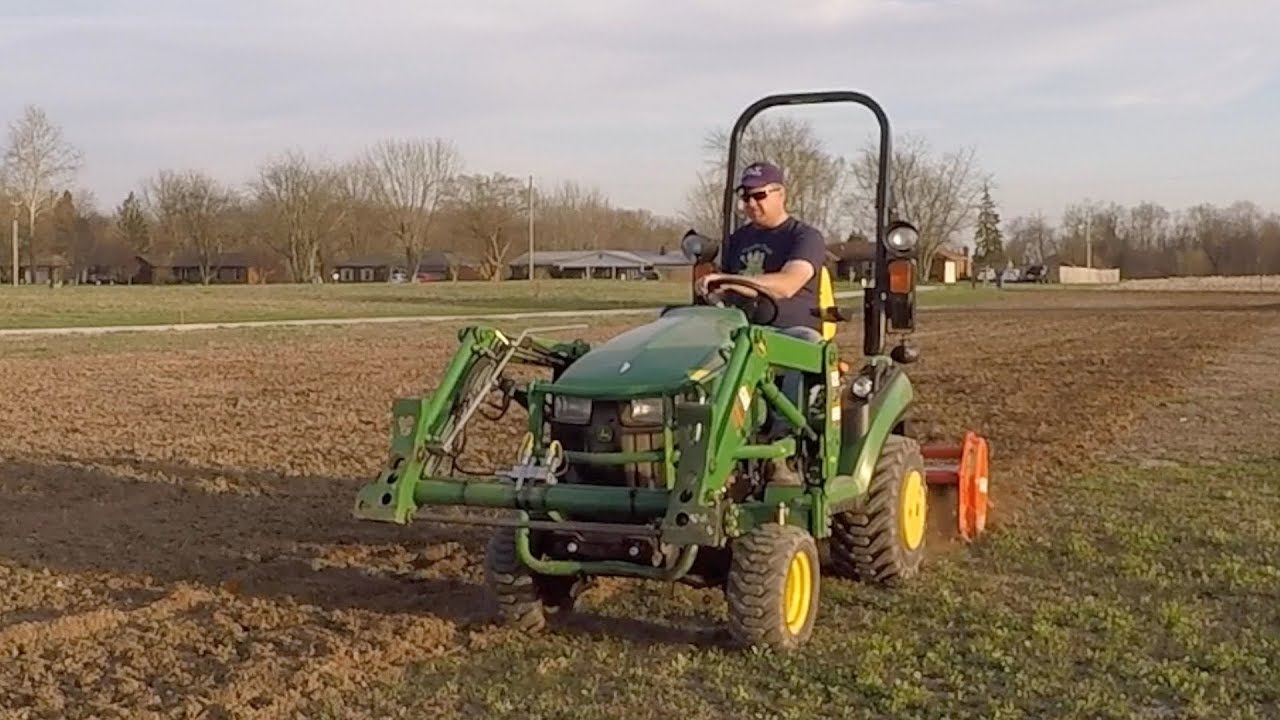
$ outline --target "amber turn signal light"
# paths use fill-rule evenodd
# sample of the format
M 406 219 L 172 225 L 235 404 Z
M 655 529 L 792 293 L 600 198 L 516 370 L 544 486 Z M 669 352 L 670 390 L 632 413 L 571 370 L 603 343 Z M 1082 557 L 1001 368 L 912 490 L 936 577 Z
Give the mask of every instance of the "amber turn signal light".
M 896 294 L 906 294 L 912 291 L 914 280 L 914 270 L 912 261 L 903 259 L 890 261 L 888 265 L 889 285 L 889 292 Z

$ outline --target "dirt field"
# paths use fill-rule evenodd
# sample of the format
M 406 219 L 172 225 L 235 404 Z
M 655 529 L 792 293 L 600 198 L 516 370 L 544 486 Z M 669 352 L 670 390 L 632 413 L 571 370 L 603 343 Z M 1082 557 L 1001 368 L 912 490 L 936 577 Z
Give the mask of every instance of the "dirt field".
M 609 581 L 591 592 L 584 610 L 546 637 L 526 641 L 489 626 L 479 559 L 485 530 L 374 525 L 349 519 L 355 492 L 384 458 L 390 400 L 430 385 L 455 345 L 455 328 L 354 328 L 227 332 L 166 337 L 61 338 L 0 342 L 0 375 L 7 383 L 0 437 L 0 718 L 587 717 L 1202 717 L 1275 717 L 1280 711 L 1280 464 L 1280 297 L 1062 291 L 1021 295 L 992 308 L 929 310 L 920 319 L 922 359 L 914 369 L 924 435 L 951 440 L 968 427 L 988 435 L 994 446 L 993 528 L 978 546 L 940 553 L 918 585 L 893 593 L 827 580 L 814 644 L 795 657 L 775 658 L 722 648 L 712 632 L 724 611 L 716 593 Z M 509 464 L 519 432 L 483 427 L 468 456 L 471 463 Z M 595 324 L 586 336 L 605 338 L 623 325 Z M 856 329 L 841 340 L 856 349 Z

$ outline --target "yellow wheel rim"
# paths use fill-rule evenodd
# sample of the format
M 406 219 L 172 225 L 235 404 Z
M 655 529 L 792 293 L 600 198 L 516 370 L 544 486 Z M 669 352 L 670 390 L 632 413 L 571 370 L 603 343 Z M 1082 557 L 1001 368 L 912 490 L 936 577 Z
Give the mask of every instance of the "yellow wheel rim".
M 798 634 L 806 624 L 809 615 L 812 596 L 812 587 L 813 573 L 809 556 L 801 550 L 796 552 L 791 559 L 785 581 L 783 600 L 784 620 L 789 633 Z
M 904 479 L 901 495 L 901 505 L 899 515 L 900 532 L 904 543 L 908 549 L 914 550 L 921 545 L 925 533 L 926 521 L 927 490 L 923 476 L 919 471 L 912 469 Z

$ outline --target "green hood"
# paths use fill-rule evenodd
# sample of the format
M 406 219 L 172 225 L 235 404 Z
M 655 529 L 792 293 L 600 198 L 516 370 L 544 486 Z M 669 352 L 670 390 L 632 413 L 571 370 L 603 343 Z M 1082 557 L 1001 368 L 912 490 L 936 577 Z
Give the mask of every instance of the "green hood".
M 566 369 L 550 389 L 563 388 L 566 394 L 580 394 L 602 397 L 606 395 L 622 398 L 661 395 L 696 381 L 703 382 L 721 369 L 732 346 L 732 332 L 748 324 L 741 310 L 706 306 L 675 307 L 653 322 L 627 331 L 592 349 Z

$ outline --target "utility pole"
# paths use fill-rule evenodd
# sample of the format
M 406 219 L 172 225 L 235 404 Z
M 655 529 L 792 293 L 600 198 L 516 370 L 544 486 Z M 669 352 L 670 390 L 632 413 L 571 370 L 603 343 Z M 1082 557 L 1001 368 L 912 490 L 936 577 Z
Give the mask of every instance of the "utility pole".
M 12 203 L 13 207 L 12 226 L 12 235 L 11 239 L 12 247 L 12 286 L 17 287 L 19 283 L 18 277 L 19 269 L 19 256 L 18 235 L 19 227 L 18 212 L 20 205 L 20 201 L 14 200 Z
M 1086 268 L 1092 268 L 1092 237 L 1091 233 L 1093 216 L 1093 204 L 1091 198 L 1086 197 L 1083 204 L 1083 210 L 1085 214 L 1085 233 L 1086 255 Z
M 528 253 L 528 279 L 531 283 L 534 279 L 534 222 L 533 207 L 534 179 L 532 174 L 529 175 L 528 196 L 528 238 L 529 244 Z
M 1091 209 L 1087 215 L 1086 222 L 1086 267 L 1091 269 L 1092 249 L 1091 233 L 1092 217 Z

